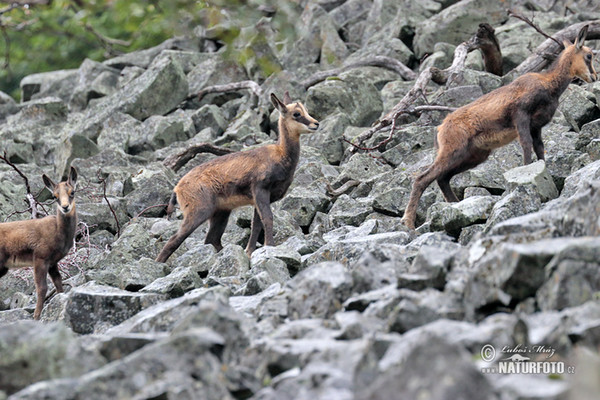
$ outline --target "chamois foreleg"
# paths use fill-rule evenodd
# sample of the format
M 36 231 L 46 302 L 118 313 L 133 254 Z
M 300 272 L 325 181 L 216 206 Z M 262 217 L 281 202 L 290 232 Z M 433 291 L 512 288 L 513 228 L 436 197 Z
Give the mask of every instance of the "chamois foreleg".
M 212 244 L 218 252 L 223 248 L 221 243 L 221 239 L 224 232 L 226 228 L 230 214 L 230 211 L 217 211 L 212 216 L 209 221 L 210 226 L 205 240 L 205 244 Z
M 48 272 L 56 289 L 57 294 L 58 293 L 62 293 L 63 291 L 62 278 L 58 269 L 58 266 L 55 264 L 48 269 Z
M 273 229 L 273 215 L 270 206 L 270 192 L 267 188 L 256 187 L 253 191 L 254 202 L 264 229 L 264 244 L 267 246 L 274 246 Z
M 541 128 L 536 128 L 538 129 L 532 129 L 531 132 L 532 139 L 533 145 L 533 149 L 536 155 L 538 160 L 545 160 L 545 155 L 544 146 L 541 135 Z
M 515 118 L 515 123 L 519 137 L 519 141 L 522 148 L 524 165 L 529 165 L 532 161 L 532 153 L 533 141 L 532 134 L 530 130 L 530 122 L 529 118 L 527 114 L 523 112 L 519 112 Z
M 42 259 L 36 258 L 34 262 L 34 280 L 36 289 L 37 299 L 36 305 L 34 313 L 34 319 L 39 321 L 43 306 L 47 292 L 47 276 L 49 268 L 46 262 Z
M 251 225 L 251 232 L 249 240 L 246 248 L 246 252 L 249 257 L 256 248 L 257 241 L 260 234 L 263 229 L 263 226 L 258 211 L 255 207 L 254 210 L 253 217 Z
M 187 237 L 213 214 L 214 210 L 213 208 L 204 208 L 189 213 L 185 215 L 181 225 L 177 233 L 171 237 L 157 257 L 156 262 L 165 262 L 169 257 L 181 244 Z
M 6 260 L 6 256 L 4 256 L 1 252 L 0 254 L 0 278 L 4 276 L 8 271 L 8 267 L 5 266 Z

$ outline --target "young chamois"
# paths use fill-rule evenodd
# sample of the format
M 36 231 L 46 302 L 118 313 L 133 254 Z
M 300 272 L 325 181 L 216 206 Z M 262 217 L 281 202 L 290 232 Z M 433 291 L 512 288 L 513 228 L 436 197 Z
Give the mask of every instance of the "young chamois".
M 175 187 L 167 209 L 168 216 L 172 213 L 176 203 L 179 203 L 184 218 L 179 230 L 166 244 L 155 261 L 164 262 L 195 229 L 208 219 L 211 223 L 204 243 L 213 245 L 218 251 L 222 249 L 221 240 L 230 214 L 233 209 L 246 205 L 254 205 L 254 213 L 251 225 L 251 233 L 246 249 L 248 256 L 255 250 L 258 237 L 264 227 L 264 245 L 274 246 L 273 231 L 273 217 L 270 204 L 282 198 L 291 184 L 299 158 L 300 148 L 300 135 L 318 129 L 319 123 L 309 115 L 305 107 L 300 102 L 292 103 L 287 91 L 282 101 L 271 93 L 271 101 L 280 114 L 278 123 L 279 138 L 277 143 L 219 157 L 196 167 L 186 174 Z
M 500 76 L 502 76 L 503 69 L 502 64 L 503 61 L 500 46 L 495 36 L 495 31 L 493 27 L 487 23 L 481 23 L 475 36 L 475 40 L 479 47 L 483 58 L 485 71 Z
M 57 264 L 72 248 L 77 224 L 77 217 L 74 197 L 77 178 L 77 171 L 72 167 L 67 181 L 56 184 L 46 175 L 42 176 L 44 184 L 57 200 L 57 214 L 39 219 L 0 223 L 0 277 L 6 274 L 9 268 L 18 268 L 33 265 L 34 269 L 34 278 L 37 296 L 37 301 L 33 319 L 39 319 L 41 314 L 47 291 L 47 273 L 51 277 L 57 292 L 63 292 L 62 281 Z
M 574 45 L 564 41 L 565 48 L 548 71 L 540 73 L 527 73 L 506 86 L 499 88 L 460 108 L 447 116 L 439 127 L 436 140 L 437 155 L 433 164 L 417 177 L 413 185 L 408 204 L 405 210 L 403 220 L 407 227 L 414 229 L 418 202 L 424 191 L 435 179 L 448 202 L 458 201 L 449 184 L 451 177 L 474 167 L 485 161 L 493 150 L 509 143 L 518 137 L 523 151 L 524 165 L 532 162 L 532 147 L 538 159 L 544 160 L 544 147 L 540 131 L 552 118 L 558 105 L 559 98 L 573 79 L 577 77 L 589 83 L 597 79 L 593 64 L 593 54 L 590 48 L 582 46 L 587 34 L 587 25 L 580 30 Z

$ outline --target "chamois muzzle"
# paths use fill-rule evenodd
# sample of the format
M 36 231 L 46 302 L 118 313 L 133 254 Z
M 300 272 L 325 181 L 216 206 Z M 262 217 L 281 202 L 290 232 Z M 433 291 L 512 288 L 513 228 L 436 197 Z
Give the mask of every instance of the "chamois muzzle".
M 318 129 L 319 125 L 319 123 L 317 122 L 315 122 L 308 125 L 308 129 L 313 130 L 311 131 L 316 131 Z

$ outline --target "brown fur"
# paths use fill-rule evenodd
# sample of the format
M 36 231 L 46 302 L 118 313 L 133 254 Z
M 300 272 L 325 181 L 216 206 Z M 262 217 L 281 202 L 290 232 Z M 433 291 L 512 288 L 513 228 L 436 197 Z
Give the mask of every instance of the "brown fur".
M 57 214 L 39 219 L 2 223 L 0 225 L 0 277 L 7 273 L 9 268 L 18 268 L 33 265 L 37 299 L 34 318 L 39 320 L 47 291 L 46 274 L 49 274 L 58 292 L 63 292 L 62 281 L 57 264 L 69 251 L 73 245 L 77 222 L 77 217 L 74 197 L 77 174 L 76 170 L 72 166 L 69 177 L 66 182 L 55 184 L 44 174 L 43 180 L 47 188 L 52 192 L 58 203 Z
M 492 73 L 499 76 L 502 76 L 503 69 L 502 64 L 502 55 L 500 47 L 495 35 L 495 31 L 493 27 L 486 23 L 481 23 L 476 34 L 476 40 L 483 57 L 485 71 Z
M 250 255 L 255 248 L 258 237 L 264 227 L 265 233 L 265 245 L 274 245 L 273 236 L 273 221 L 270 203 L 278 200 L 283 197 L 292 181 L 299 157 L 300 147 L 300 135 L 318 128 L 318 122 L 310 116 L 301 103 L 291 103 L 287 91 L 283 103 L 272 93 L 271 100 L 280 113 L 278 125 L 279 129 L 279 139 L 277 143 L 219 157 L 196 167 L 183 177 L 176 186 L 168 208 L 168 213 L 172 212 L 176 202 L 179 203 L 184 218 L 179 230 L 167 243 L 157 257 L 157 261 L 164 262 L 196 228 L 206 220 L 211 222 L 205 242 L 213 245 L 218 251 L 222 248 L 221 239 L 231 211 L 236 208 L 246 205 L 254 205 L 254 213 L 251 230 L 251 235 L 245 251 Z
M 446 201 L 453 202 L 458 201 L 449 184 L 450 179 L 455 175 L 472 168 L 485 161 L 493 149 L 503 146 L 518 138 L 523 150 L 524 165 L 532 162 L 532 147 L 538 159 L 544 159 L 544 148 L 541 136 L 541 129 L 551 120 L 558 105 L 558 99 L 575 76 L 591 83 L 598 78 L 593 66 L 593 52 L 583 45 L 587 31 L 587 25 L 579 33 L 575 44 L 567 44 L 557 60 L 547 72 L 525 74 L 510 84 L 489 93 L 449 114 L 438 128 L 437 141 L 437 155 L 433 164 L 415 180 L 404 216 L 404 223 L 414 229 L 418 202 L 424 190 L 436 179 Z

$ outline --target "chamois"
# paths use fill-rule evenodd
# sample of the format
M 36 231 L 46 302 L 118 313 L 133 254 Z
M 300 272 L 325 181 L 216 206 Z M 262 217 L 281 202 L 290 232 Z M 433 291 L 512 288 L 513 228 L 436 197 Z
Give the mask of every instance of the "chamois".
M 50 275 L 57 292 L 63 292 L 62 281 L 57 264 L 72 248 L 77 224 L 77 217 L 74 197 L 77 179 L 77 170 L 72 166 L 67 181 L 55 184 L 45 173 L 42 177 L 44 184 L 57 200 L 57 214 L 39 219 L 0 223 L 0 277 L 6 274 L 9 268 L 18 268 L 33 265 L 34 269 L 34 278 L 37 296 L 37 301 L 34 313 L 34 319 L 39 319 L 41 314 L 47 291 L 47 280 L 46 273 Z
M 258 237 L 264 227 L 264 245 L 274 245 L 273 232 L 273 217 L 270 204 L 282 198 L 291 184 L 299 158 L 300 148 L 300 135 L 317 129 L 319 125 L 318 121 L 311 117 L 304 106 L 298 102 L 292 103 L 288 91 L 282 101 L 271 93 L 271 101 L 280 114 L 278 122 L 279 134 L 278 142 L 253 149 L 221 156 L 196 167 L 186 174 L 175 187 L 167 209 L 168 217 L 178 202 L 184 217 L 178 232 L 170 238 L 155 260 L 163 263 L 198 226 L 208 219 L 210 226 L 204 243 L 213 245 L 219 252 L 222 248 L 221 241 L 230 214 L 233 209 L 246 205 L 254 205 L 254 211 L 250 236 L 246 249 L 248 256 L 255 250 Z
M 501 87 L 458 109 L 447 116 L 439 127 L 436 140 L 437 155 L 433 163 L 415 179 L 403 219 L 406 226 L 414 229 L 418 202 L 425 189 L 436 179 L 447 202 L 459 201 L 449 185 L 451 178 L 455 175 L 475 167 L 485 161 L 493 150 L 509 143 L 518 137 L 523 153 L 524 165 L 532 162 L 532 147 L 538 159 L 544 160 L 544 147 L 541 135 L 542 127 L 550 122 L 558 106 L 559 97 L 566 89 L 572 80 L 577 77 L 589 83 L 598 78 L 593 66 L 593 54 L 590 48 L 582 46 L 587 34 L 588 26 L 584 26 L 580 31 L 574 44 L 564 41 L 565 48 L 547 72 L 538 73 L 528 73 L 518 78 L 508 85 Z

